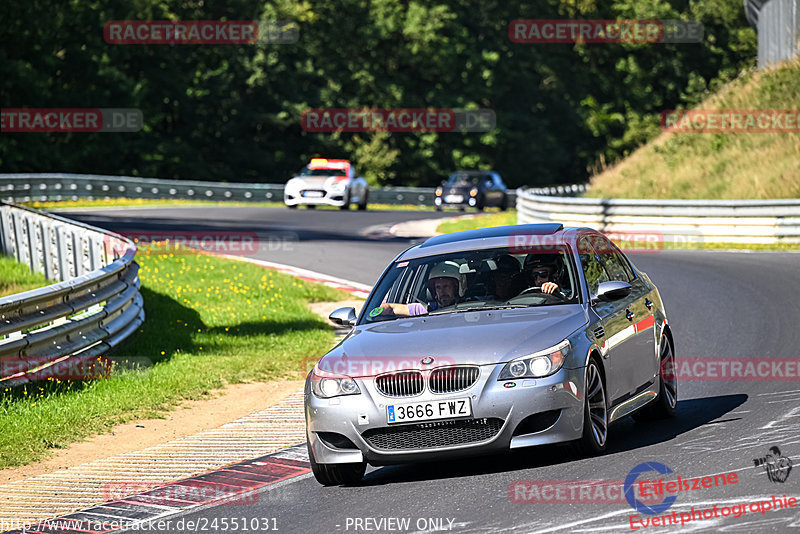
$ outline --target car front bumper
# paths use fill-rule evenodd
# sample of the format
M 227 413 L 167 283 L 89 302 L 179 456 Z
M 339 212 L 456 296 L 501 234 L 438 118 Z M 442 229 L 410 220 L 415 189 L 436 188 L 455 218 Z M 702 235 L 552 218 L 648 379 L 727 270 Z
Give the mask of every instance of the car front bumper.
M 340 207 L 344 205 L 347 194 L 347 190 L 322 190 L 323 196 L 309 197 L 303 196 L 304 190 L 299 191 L 284 193 L 284 203 L 289 206 L 296 205 L 327 205 Z
M 379 465 L 474 455 L 530 446 L 566 442 L 579 438 L 582 431 L 584 369 L 563 369 L 551 376 L 541 379 L 521 379 L 498 382 L 497 376 L 503 365 L 481 366 L 481 374 L 477 382 L 468 390 L 447 394 L 434 394 L 427 391 L 418 396 L 400 398 L 384 396 L 376 390 L 374 379 L 356 379 L 362 394 L 322 399 L 311 393 L 308 380 L 305 391 L 305 412 L 309 443 L 318 463 L 354 463 L 364 461 Z M 468 418 L 404 424 L 387 424 L 386 406 L 416 402 L 439 401 L 466 397 L 470 399 L 472 415 Z M 514 383 L 514 387 L 505 387 L 505 383 Z

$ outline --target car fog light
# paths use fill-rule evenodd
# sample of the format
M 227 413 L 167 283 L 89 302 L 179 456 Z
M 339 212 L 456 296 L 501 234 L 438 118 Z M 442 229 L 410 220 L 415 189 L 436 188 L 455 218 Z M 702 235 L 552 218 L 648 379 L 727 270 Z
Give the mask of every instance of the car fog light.
M 476 199 L 474 198 L 470 198 L 469 201 L 468 200 L 470 206 L 474 206 L 476 203 Z

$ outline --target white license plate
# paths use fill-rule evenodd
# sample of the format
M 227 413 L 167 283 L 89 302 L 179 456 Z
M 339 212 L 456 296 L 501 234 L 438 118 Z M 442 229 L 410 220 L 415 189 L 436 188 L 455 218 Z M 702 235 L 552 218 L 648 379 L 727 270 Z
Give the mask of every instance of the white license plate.
M 387 420 L 388 424 L 397 423 L 414 422 L 453 418 L 471 416 L 471 406 L 469 398 L 457 398 L 444 400 L 413 403 L 387 406 Z
M 445 203 L 459 203 L 463 202 L 463 196 L 461 195 L 446 195 L 444 199 Z
M 307 191 L 303 192 L 303 197 L 310 198 L 319 198 L 324 196 L 324 193 L 320 191 Z

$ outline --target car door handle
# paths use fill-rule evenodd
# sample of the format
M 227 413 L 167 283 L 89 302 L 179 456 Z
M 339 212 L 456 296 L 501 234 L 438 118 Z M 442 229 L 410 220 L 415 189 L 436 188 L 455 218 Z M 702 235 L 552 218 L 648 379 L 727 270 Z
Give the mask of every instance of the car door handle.
M 650 309 L 651 311 L 653 304 L 653 303 L 651 300 L 646 298 L 645 300 L 645 304 L 649 311 Z
M 634 317 L 634 313 L 629 309 L 626 309 L 626 315 L 625 313 L 626 318 L 630 321 L 632 321 Z

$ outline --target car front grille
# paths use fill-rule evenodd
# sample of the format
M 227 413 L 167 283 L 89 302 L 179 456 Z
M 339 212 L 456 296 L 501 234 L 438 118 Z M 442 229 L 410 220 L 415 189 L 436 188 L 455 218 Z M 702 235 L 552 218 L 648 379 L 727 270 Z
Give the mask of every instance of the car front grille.
M 502 427 L 503 420 L 495 418 L 483 418 L 478 419 L 447 421 L 440 421 L 366 430 L 362 436 L 373 448 L 383 450 L 406 450 L 435 448 L 483 442 L 495 437 Z
M 423 391 L 424 383 L 423 378 L 421 373 L 417 371 L 407 371 L 381 375 L 376 378 L 376 388 L 384 395 L 392 397 L 404 397 L 418 395 Z
M 449 393 L 461 391 L 468 389 L 476 382 L 480 374 L 479 368 L 472 366 L 456 366 L 450 367 L 438 368 L 432 371 L 429 378 L 429 387 L 432 392 L 437 393 Z

